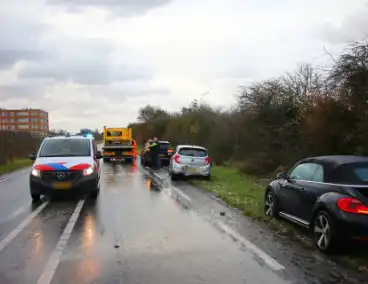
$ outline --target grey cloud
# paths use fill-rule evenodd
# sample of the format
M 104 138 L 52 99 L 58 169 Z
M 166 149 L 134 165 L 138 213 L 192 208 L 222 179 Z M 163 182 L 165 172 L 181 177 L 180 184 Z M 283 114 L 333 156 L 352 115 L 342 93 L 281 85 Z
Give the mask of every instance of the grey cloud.
M 41 47 L 39 43 L 40 35 L 46 30 L 46 26 L 36 21 L 32 21 L 27 19 L 14 17 L 0 12 L 0 69 L 11 67 L 16 62 L 20 60 L 39 60 L 45 57 L 47 54 Z
M 62 82 L 72 82 L 83 85 L 107 85 L 116 81 L 132 81 L 137 80 L 150 79 L 152 75 L 148 69 L 138 66 L 134 66 L 123 64 L 116 64 L 110 60 L 110 55 L 112 50 L 109 42 L 95 40 L 71 41 L 67 39 L 62 39 L 57 42 L 63 42 L 62 48 L 56 45 L 47 47 L 54 51 L 50 59 L 37 62 L 28 63 L 19 73 L 20 78 L 47 78 Z
M 115 13 L 126 15 L 130 15 L 141 14 L 146 12 L 154 8 L 162 6 L 168 4 L 174 0 L 48 0 L 47 3 L 49 4 L 64 5 L 71 11 L 79 11 L 80 8 L 85 7 L 91 6 L 105 8 L 110 10 Z
M 72 82 L 83 85 L 107 85 L 115 81 L 126 81 L 146 79 L 150 79 L 150 74 L 146 71 L 142 69 L 129 67 L 130 66 L 112 66 L 105 62 L 100 62 L 96 60 L 86 61 L 79 61 L 69 62 L 56 60 L 56 61 L 41 62 L 29 64 L 20 72 L 19 76 L 22 78 L 51 78 L 61 82 Z
M 25 80 L 17 83 L 13 85 L 5 86 L 0 86 L 0 101 L 4 102 L 7 99 L 22 99 L 26 98 L 32 100 L 36 100 L 41 98 L 44 94 L 46 86 L 50 84 L 50 82 L 42 81 Z
M 331 24 L 326 24 L 322 29 L 320 33 L 320 37 L 324 40 L 329 42 L 333 44 L 340 44 L 345 43 L 349 41 L 354 41 L 359 40 L 368 35 L 367 28 L 368 30 L 368 6 L 366 3 L 362 8 L 345 18 L 342 22 L 341 26 L 338 28 L 333 27 Z

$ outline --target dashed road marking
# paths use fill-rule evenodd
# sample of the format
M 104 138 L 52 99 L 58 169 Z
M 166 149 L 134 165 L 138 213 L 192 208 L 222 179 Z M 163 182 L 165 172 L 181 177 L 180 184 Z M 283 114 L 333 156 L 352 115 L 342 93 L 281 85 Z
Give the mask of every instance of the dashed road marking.
M 47 201 L 42 204 L 36 209 L 19 225 L 4 238 L 0 243 L 0 252 L 20 233 L 32 220 L 35 217 L 47 206 L 48 202 L 49 201 Z
M 37 283 L 38 284 L 47 284 L 51 283 L 52 279 L 60 261 L 60 259 L 69 239 L 73 229 L 77 221 L 83 206 L 86 200 L 80 200 L 74 210 L 72 215 L 69 220 L 67 225 L 62 234 L 43 271 Z
M 270 256 L 267 254 L 262 250 L 249 241 L 242 236 L 227 225 L 221 222 L 217 222 L 217 225 L 220 229 L 234 238 L 244 245 L 247 249 L 255 255 L 263 260 L 271 269 L 276 271 L 285 269 L 285 267 L 283 266 Z

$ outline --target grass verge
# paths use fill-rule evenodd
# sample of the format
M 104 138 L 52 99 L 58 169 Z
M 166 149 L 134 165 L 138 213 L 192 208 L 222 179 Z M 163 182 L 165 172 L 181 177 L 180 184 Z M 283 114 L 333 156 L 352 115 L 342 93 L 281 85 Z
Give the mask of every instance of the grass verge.
M 17 170 L 24 168 L 29 167 L 32 165 L 32 161 L 28 159 L 20 159 L 16 160 L 12 163 L 7 164 L 3 165 L 0 165 L 0 175 L 10 173 Z
M 305 248 L 314 249 L 312 241 L 302 229 L 286 222 L 282 220 L 280 221 L 266 217 L 263 210 L 265 187 L 265 183 L 259 182 L 256 178 L 239 173 L 238 169 L 221 166 L 216 166 L 212 168 L 211 181 L 199 180 L 192 179 L 190 183 L 212 192 L 231 206 L 242 211 L 244 215 L 264 223 L 281 235 L 290 237 L 300 242 Z M 367 251 L 364 252 L 360 251 L 341 256 L 333 256 L 332 259 L 337 262 L 354 269 L 368 272 L 368 258 Z

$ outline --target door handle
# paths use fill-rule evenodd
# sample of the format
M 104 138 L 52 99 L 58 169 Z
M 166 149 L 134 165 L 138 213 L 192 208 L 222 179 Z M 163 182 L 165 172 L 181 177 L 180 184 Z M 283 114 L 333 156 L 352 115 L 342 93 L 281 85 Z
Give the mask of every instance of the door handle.
M 305 191 L 306 190 L 302 187 L 297 190 L 301 191 Z

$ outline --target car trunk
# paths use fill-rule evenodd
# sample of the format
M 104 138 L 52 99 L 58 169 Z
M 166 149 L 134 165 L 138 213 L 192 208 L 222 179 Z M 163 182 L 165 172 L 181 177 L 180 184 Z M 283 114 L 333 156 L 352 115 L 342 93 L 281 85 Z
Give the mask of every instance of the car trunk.
M 206 150 L 197 148 L 181 148 L 178 153 L 180 156 L 180 164 L 186 165 L 194 167 L 202 167 L 206 165 L 206 162 L 207 154 Z

